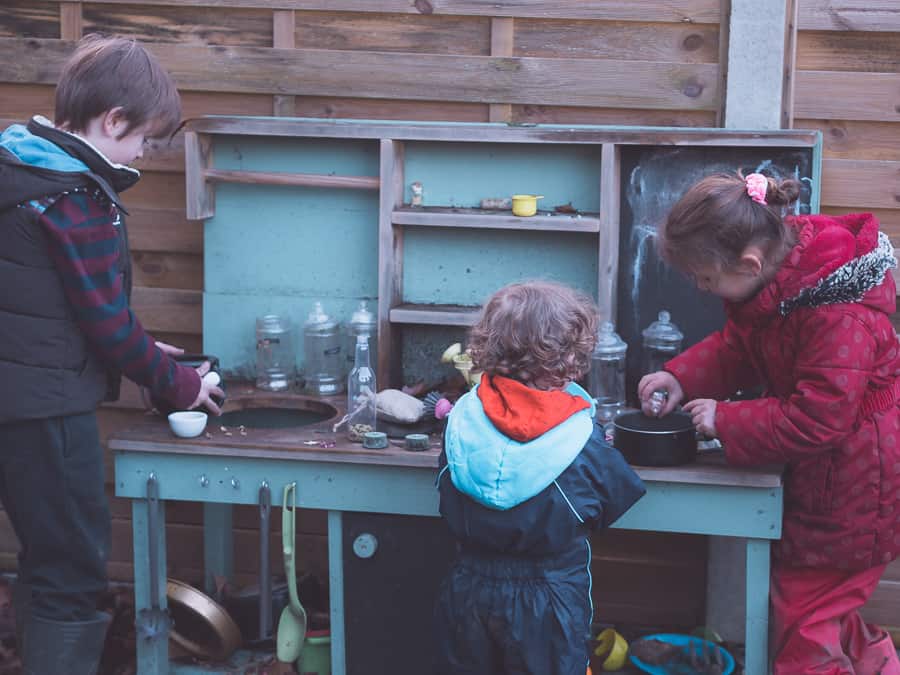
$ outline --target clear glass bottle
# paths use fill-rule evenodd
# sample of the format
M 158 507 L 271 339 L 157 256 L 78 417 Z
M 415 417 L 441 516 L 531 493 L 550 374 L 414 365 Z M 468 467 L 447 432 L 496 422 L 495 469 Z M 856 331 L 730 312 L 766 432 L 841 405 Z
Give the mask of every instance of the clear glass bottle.
M 615 331 L 613 323 L 607 321 L 602 324 L 598 333 L 598 340 L 591 359 L 591 368 L 588 375 L 588 392 L 596 400 L 598 420 L 602 425 L 612 421 L 626 404 L 626 385 L 625 381 L 627 345 Z
M 293 385 L 296 367 L 295 349 L 289 320 L 281 316 L 272 314 L 257 318 L 256 323 L 256 387 L 268 391 L 285 391 Z
M 305 388 L 308 393 L 316 395 L 331 395 L 344 392 L 344 365 L 341 352 L 342 344 L 339 322 L 326 314 L 321 303 L 317 300 L 304 325 L 304 354 Z
M 376 379 L 374 370 L 370 366 L 370 356 L 367 336 L 361 335 L 356 337 L 354 366 L 348 377 L 347 384 L 348 399 L 347 412 L 348 417 L 347 421 L 348 437 L 353 441 L 362 441 L 366 433 L 376 431 Z
M 377 320 L 375 314 L 368 309 L 368 304 L 367 300 L 361 300 L 356 310 L 352 315 L 347 328 L 346 355 L 347 373 L 354 367 L 357 337 L 361 335 L 368 337 L 369 351 L 369 362 L 370 366 L 377 376 Z
M 661 370 L 665 362 L 677 355 L 681 350 L 684 335 L 672 321 L 668 311 L 663 310 L 658 313 L 658 319 L 642 331 L 643 339 L 642 362 L 641 374 L 643 375 Z

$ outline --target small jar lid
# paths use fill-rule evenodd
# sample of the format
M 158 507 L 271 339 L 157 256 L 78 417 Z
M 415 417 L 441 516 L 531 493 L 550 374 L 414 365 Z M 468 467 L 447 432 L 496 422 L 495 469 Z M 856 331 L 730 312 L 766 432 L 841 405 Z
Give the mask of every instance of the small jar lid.
M 382 449 L 388 447 L 388 442 L 387 433 L 375 431 L 365 432 L 363 439 L 363 447 L 370 449 Z
M 325 313 L 322 303 L 319 301 L 315 301 L 313 307 L 308 316 L 305 326 L 306 330 L 323 331 L 331 329 L 335 327 L 337 322 L 332 317 Z
M 427 434 L 412 433 L 405 436 L 405 449 L 411 451 L 423 451 L 428 449 L 430 445 L 430 440 Z
M 605 357 L 618 357 L 622 356 L 626 353 L 628 346 L 615 331 L 614 326 L 612 322 L 606 321 L 601 324 L 598 333 L 597 341 L 594 352 L 594 356 Z
M 644 342 L 644 346 L 655 347 L 666 349 L 676 349 L 679 347 L 684 335 L 671 320 L 670 312 L 663 310 L 658 313 L 658 318 L 642 331 Z
M 358 307 L 351 316 L 350 322 L 350 326 L 353 330 L 358 332 L 363 331 L 372 331 L 377 324 L 377 320 L 373 312 L 368 309 L 368 304 L 366 300 L 361 300 Z

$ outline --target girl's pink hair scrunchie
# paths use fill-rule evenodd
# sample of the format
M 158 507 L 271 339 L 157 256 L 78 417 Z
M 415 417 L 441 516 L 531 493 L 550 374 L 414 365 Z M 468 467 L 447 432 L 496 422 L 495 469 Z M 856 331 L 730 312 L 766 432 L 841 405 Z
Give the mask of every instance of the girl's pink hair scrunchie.
M 751 173 L 745 179 L 747 193 L 753 201 L 763 205 L 767 205 L 766 197 L 768 186 L 768 179 L 763 175 L 759 173 Z

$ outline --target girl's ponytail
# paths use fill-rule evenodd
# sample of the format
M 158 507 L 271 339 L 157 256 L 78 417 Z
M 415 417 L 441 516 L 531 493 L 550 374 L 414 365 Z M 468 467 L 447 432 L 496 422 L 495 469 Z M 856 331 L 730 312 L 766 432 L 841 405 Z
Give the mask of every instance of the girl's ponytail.
M 710 175 L 692 186 L 672 208 L 658 233 L 658 244 L 661 255 L 677 268 L 690 274 L 703 266 L 711 264 L 727 267 L 735 263 L 750 244 L 760 245 L 768 254 L 775 256 L 777 252 L 793 244 L 794 231 L 783 222 L 784 207 L 797 200 L 800 193 L 800 183 L 792 178 L 777 179 L 757 173 L 746 175 L 737 173 Z
M 783 179 L 779 180 L 769 177 L 768 180 L 769 184 L 767 192 L 767 200 L 769 204 L 777 206 L 786 206 L 796 201 L 800 193 L 800 185 L 798 181 L 794 179 Z

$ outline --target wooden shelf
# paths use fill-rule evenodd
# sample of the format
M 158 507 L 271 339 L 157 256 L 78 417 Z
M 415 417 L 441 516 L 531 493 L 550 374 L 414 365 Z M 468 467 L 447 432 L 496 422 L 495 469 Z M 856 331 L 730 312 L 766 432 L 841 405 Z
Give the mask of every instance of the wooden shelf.
M 213 182 L 316 187 L 358 189 L 368 189 L 375 190 L 379 189 L 380 181 L 378 177 L 356 176 L 343 176 L 327 174 L 317 174 L 262 172 L 235 170 L 204 169 L 201 174 L 205 180 Z
M 390 309 L 389 318 L 392 323 L 403 324 L 435 325 L 446 326 L 472 326 L 475 322 L 480 311 L 480 307 L 452 305 L 401 304 Z
M 598 233 L 602 227 L 598 214 L 553 214 L 549 212 L 539 212 L 533 217 L 517 217 L 507 210 L 488 210 L 473 208 L 433 207 L 419 207 L 405 206 L 393 210 L 391 216 L 392 224 L 431 227 L 488 228 L 493 229 Z

